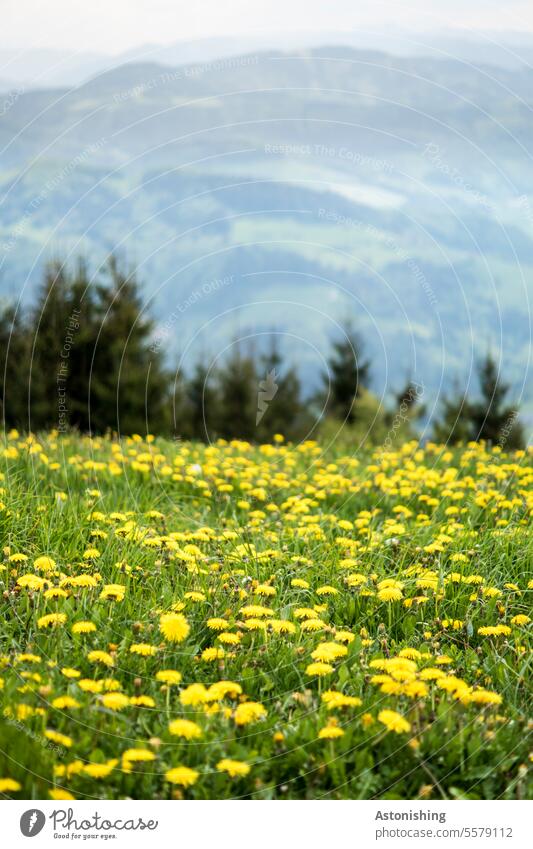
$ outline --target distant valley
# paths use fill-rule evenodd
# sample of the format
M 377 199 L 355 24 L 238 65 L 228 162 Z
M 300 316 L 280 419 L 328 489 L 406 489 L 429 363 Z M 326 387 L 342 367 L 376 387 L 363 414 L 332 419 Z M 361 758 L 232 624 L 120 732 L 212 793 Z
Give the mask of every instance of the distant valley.
M 236 335 L 260 340 L 276 330 L 286 356 L 295 359 L 310 386 L 318 382 L 328 341 L 347 317 L 353 318 L 372 357 L 374 391 L 383 396 L 411 376 L 426 387 L 428 404 L 449 386 L 454 375 L 468 382 L 476 358 L 492 347 L 527 414 L 533 412 L 533 388 L 528 380 L 533 286 L 533 71 L 523 67 L 467 66 L 461 61 L 327 46 L 303 51 L 253 53 L 184 66 L 129 62 L 76 87 L 22 91 L 0 106 L 0 290 L 5 297 L 30 302 L 47 258 L 86 255 L 94 269 L 112 250 L 138 268 L 148 309 L 154 314 L 170 361 L 182 354 L 188 363 L 202 352 L 217 357 Z

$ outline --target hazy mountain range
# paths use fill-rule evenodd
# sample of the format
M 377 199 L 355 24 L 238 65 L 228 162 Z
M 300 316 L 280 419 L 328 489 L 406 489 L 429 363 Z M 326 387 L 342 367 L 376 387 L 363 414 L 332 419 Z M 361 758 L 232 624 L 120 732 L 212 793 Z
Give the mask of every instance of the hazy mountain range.
M 159 318 L 158 341 L 170 353 L 189 350 L 219 354 L 236 333 L 259 339 L 274 327 L 310 382 L 318 380 L 328 339 L 348 316 L 354 316 L 372 354 L 375 391 L 384 392 L 410 375 L 426 386 L 428 402 L 455 376 L 467 377 L 475 357 L 492 347 L 529 410 L 533 404 L 533 391 L 528 377 L 533 269 L 533 72 L 523 59 L 473 66 L 458 58 L 407 56 L 328 45 L 311 49 L 224 55 L 220 47 L 196 44 L 177 67 L 173 47 L 151 52 L 169 64 L 134 60 L 102 73 L 93 56 L 93 78 L 73 88 L 17 90 L 0 95 L 0 286 L 3 294 L 29 299 L 48 256 L 86 253 L 95 266 L 113 249 L 139 267 L 148 306 Z M 87 63 L 75 73 L 87 74 Z
M 283 51 L 313 49 L 325 45 L 377 50 L 400 56 L 419 56 L 454 59 L 475 65 L 484 64 L 514 69 L 533 64 L 533 35 L 511 31 L 496 33 L 479 31 L 475 34 L 457 29 L 417 35 L 389 25 L 388 30 L 374 31 L 288 32 L 268 32 L 241 37 L 215 37 L 179 42 L 170 45 L 144 44 L 116 55 L 102 53 L 48 48 L 0 48 L 0 91 L 10 87 L 27 89 L 32 88 L 75 86 L 85 82 L 88 78 L 128 63 L 141 63 L 152 62 L 174 66 L 215 61 L 228 57 L 272 50 Z

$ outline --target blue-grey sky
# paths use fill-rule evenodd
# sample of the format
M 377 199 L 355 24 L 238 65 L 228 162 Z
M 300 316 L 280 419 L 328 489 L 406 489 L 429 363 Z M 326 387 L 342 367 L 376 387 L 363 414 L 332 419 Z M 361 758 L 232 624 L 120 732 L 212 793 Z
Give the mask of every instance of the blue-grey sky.
M 402 30 L 415 34 L 444 29 L 491 30 L 496 41 L 499 33 L 505 30 L 533 32 L 533 3 L 529 0 L 413 0 L 1 0 L 2 26 L 0 33 L 0 46 L 17 48 L 52 47 L 98 52 L 117 53 L 148 42 L 163 44 L 183 40 L 221 36 L 240 36 L 253 33 L 272 32 L 365 30 L 378 31 Z

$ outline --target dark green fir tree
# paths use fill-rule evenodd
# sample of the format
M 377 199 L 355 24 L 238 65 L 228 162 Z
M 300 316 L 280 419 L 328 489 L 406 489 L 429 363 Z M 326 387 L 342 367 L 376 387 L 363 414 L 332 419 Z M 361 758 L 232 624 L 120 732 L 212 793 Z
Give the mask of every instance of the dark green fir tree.
M 342 421 L 351 423 L 357 419 L 357 406 L 356 402 L 363 389 L 368 387 L 370 376 L 370 362 L 362 356 L 362 341 L 349 324 L 344 330 L 341 337 L 333 343 L 332 352 L 328 360 L 328 370 L 323 376 L 323 382 L 327 396 L 326 405 L 326 411 Z
M 271 441 L 274 434 L 282 434 L 286 439 L 293 440 L 305 437 L 306 426 L 310 426 L 301 397 L 301 385 L 295 368 L 285 362 L 280 352 L 275 335 L 271 335 L 268 351 L 260 358 L 257 370 L 258 379 L 256 418 L 256 440 L 262 442 Z
M 0 406 L 3 428 L 17 428 L 23 430 L 28 430 L 28 387 L 30 352 L 30 338 L 26 324 L 15 307 L 7 305 L 0 312 Z
M 110 429 L 127 434 L 153 432 L 164 433 L 169 431 L 171 409 L 167 375 L 164 370 L 161 353 L 151 345 L 154 326 L 142 302 L 138 283 L 134 275 L 123 271 L 113 256 L 108 262 L 105 271 L 104 283 L 97 286 L 95 303 L 98 326 L 98 335 L 94 345 L 89 396 L 90 431 L 100 432 Z
M 473 439 L 473 431 L 472 422 L 473 408 L 466 392 L 461 390 L 456 380 L 452 393 L 442 398 L 440 415 L 433 427 L 433 436 L 438 443 L 449 444 L 465 443 Z
M 508 449 L 516 449 L 524 446 L 524 435 L 522 426 L 518 419 L 518 410 L 506 401 L 511 386 L 500 379 L 499 366 L 490 352 L 478 365 L 478 374 L 480 393 L 480 399 L 472 405 L 472 421 L 474 438 L 478 440 L 484 440 L 494 445 L 500 445 Z
M 210 367 L 205 357 L 201 357 L 195 364 L 190 378 L 185 381 L 185 389 L 186 433 L 188 432 L 193 439 L 204 441 L 210 441 L 215 438 L 219 400 L 216 383 L 216 376 Z M 179 422 L 176 426 L 178 434 L 180 434 Z
M 229 355 L 219 369 L 218 380 L 218 390 L 219 400 L 217 422 L 217 432 L 226 439 L 242 439 L 254 441 L 257 437 L 256 423 L 259 387 L 259 381 L 255 361 L 251 354 L 243 351 L 240 343 L 235 343 Z

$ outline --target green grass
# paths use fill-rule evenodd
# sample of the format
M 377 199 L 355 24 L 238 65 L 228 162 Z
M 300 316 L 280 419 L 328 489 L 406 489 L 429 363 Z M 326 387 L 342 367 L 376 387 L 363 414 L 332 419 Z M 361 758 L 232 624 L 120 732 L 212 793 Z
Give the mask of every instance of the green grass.
M 0 519 L 2 539 L 2 720 L 0 724 L 0 789 L 19 798 L 182 798 L 520 798 L 528 796 L 530 672 L 532 453 L 509 455 L 479 445 L 448 452 L 443 447 L 406 445 L 395 452 L 339 456 L 316 445 L 254 447 L 243 443 L 204 445 L 133 439 L 118 441 L 49 434 L 29 441 L 15 434 L 5 442 Z M 212 684 L 222 680 L 237 683 L 243 693 L 193 705 L 182 703 L 179 695 L 192 683 Z M 160 626 L 160 616 L 174 609 L 186 618 L 190 631 L 181 642 L 167 642 Z M 321 643 L 335 643 L 331 671 L 320 677 L 307 670 Z M 247 701 L 260 702 L 267 715 L 244 726 L 236 722 L 236 708 Z M 168 725 L 179 717 L 196 723 L 200 736 L 188 740 L 171 734 Z M 361 700 L 329 711 L 322 695 L 330 689 Z M 120 712 L 105 704 L 106 679 L 129 700 Z M 378 717 L 386 709 L 405 718 L 409 729 L 396 734 Z M 216 767 L 225 757 L 251 767 L 246 775 L 231 777 Z M 194 770 L 190 786 L 168 781 L 166 773 L 179 765 Z M 226 633 L 237 635 L 237 645 L 224 644 L 207 620 L 224 617 Z M 182 674 L 181 684 L 167 687 L 156 673 L 170 668 Z M 395 581 L 401 598 L 385 602 L 381 581 Z M 87 656 L 94 649 L 110 654 L 113 666 L 92 663 Z M 67 618 L 56 627 L 38 627 L 40 617 L 57 613 Z M 312 610 L 321 630 L 307 630 L 301 608 Z M 106 598 L 105 585 L 122 584 L 124 600 Z M 149 752 L 147 761 L 129 761 L 123 754 L 133 748 Z M 224 648 L 225 656 L 205 661 L 201 653 L 212 647 Z M 94 632 L 73 634 L 73 623 L 94 622 Z M 144 657 L 129 650 L 136 643 L 151 646 L 154 653 Z M 71 584 L 82 575 L 94 576 L 94 587 Z M 241 609 L 252 604 L 272 610 L 252 616 Z M 25 585 L 28 573 L 44 580 L 40 588 Z M 343 731 L 334 739 L 318 737 L 323 728 Z M 501 634 L 483 635 L 478 629 L 503 625 Z M 426 669 L 438 669 L 442 682 L 426 678 Z M 70 696 L 77 707 L 53 702 Z M 42 555 L 53 559 L 55 566 L 40 565 Z M 104 777 L 94 777 L 94 764 L 101 764 Z M 66 677 L 64 668 L 77 670 L 78 677 Z M 409 658 L 391 663 L 406 648 Z M 55 586 L 66 596 L 50 597 Z M 50 740 L 47 730 L 65 736 Z

